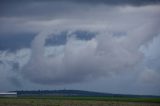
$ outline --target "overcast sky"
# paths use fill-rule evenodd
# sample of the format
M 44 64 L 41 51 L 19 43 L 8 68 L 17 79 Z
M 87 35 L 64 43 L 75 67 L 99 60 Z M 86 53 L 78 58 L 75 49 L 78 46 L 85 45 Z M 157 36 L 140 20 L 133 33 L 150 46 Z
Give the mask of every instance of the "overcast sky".
M 160 0 L 82 0 L 0 0 L 0 92 L 14 90 L 32 90 L 47 89 L 51 90 L 58 89 L 78 89 L 112 93 L 131 94 L 160 95 L 160 48 L 159 50 L 160 42 Z

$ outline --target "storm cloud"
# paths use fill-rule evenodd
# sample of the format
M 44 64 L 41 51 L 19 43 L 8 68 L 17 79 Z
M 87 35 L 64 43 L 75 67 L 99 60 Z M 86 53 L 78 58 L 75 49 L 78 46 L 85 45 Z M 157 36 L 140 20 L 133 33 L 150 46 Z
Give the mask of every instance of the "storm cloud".
M 55 88 L 68 86 L 69 88 L 102 91 L 109 92 L 124 93 L 147 94 L 155 94 L 160 95 L 160 86 L 159 82 L 160 76 L 159 69 L 160 71 L 160 57 L 159 53 L 160 31 L 159 29 L 160 25 L 160 11 L 159 0 L 143 0 L 139 1 L 133 0 L 80 0 L 82 1 L 75 0 L 61 1 L 57 0 L 53 1 L 49 0 L 44 1 L 38 0 L 21 1 L 17 0 L 13 1 L 6 0 L 2 0 L 0 6 L 0 74 L 0 84 L 5 83 L 3 87 L 0 87 L 0 90 L 11 89 L 34 89 L 55 87 Z M 118 86 L 119 90 L 114 90 Z M 99 89 L 97 85 L 101 87 Z
M 153 24 L 146 25 L 128 32 L 128 34 L 121 37 L 113 36 L 113 33 L 107 31 L 101 32 L 94 32 L 97 33 L 96 37 L 88 41 L 82 41 L 70 36 L 66 44 L 60 47 L 56 47 L 62 49 L 61 51 L 54 55 L 49 56 L 45 55 L 45 46 L 44 46 L 46 38 L 51 34 L 56 35 L 54 30 L 43 32 L 36 36 L 37 37 L 33 40 L 32 47 L 32 55 L 31 59 L 27 65 L 25 66 L 25 70 L 24 75 L 32 81 L 40 83 L 49 84 L 58 84 L 73 83 L 86 80 L 91 79 L 102 76 L 106 76 L 107 74 L 111 74 L 127 70 L 128 71 L 133 69 L 139 62 L 143 61 L 143 54 L 139 50 L 142 45 L 146 45 L 148 42 L 152 41 L 154 37 L 156 37 L 159 33 L 158 23 L 151 23 Z M 71 32 L 68 34 L 73 34 Z M 38 76 L 35 74 L 39 74 Z

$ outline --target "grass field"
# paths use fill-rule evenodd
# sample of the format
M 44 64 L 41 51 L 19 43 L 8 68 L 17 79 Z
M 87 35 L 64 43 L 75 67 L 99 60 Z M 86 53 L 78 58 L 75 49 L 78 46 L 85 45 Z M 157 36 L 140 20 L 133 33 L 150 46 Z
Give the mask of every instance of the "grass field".
M 13 98 L 0 98 L 0 106 L 160 106 L 160 98 L 134 98 L 120 97 L 122 98 L 114 97 L 40 97 L 17 97 Z

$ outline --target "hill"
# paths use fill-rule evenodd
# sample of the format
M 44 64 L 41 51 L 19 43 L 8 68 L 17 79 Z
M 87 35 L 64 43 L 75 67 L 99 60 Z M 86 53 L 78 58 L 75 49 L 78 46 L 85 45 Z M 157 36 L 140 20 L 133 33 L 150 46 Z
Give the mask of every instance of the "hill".
M 160 96 L 148 95 L 137 95 L 121 94 L 115 94 L 109 93 L 95 92 L 91 91 L 75 90 L 34 90 L 26 91 L 22 90 L 20 91 L 10 91 L 13 92 L 17 92 L 17 96 L 100 96 L 98 97 L 102 96 L 117 97 L 160 97 Z

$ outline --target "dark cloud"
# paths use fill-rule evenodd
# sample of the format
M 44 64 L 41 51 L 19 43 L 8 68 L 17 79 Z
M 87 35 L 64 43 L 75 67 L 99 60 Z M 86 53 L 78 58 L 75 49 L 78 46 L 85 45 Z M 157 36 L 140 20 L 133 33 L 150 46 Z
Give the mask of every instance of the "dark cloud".
M 20 63 L 14 62 L 12 65 L 12 70 L 14 71 L 18 71 L 20 67 L 19 64 Z
M 72 0 L 70 1 L 85 3 L 98 4 L 96 3 L 100 4 L 99 3 L 101 4 L 112 5 L 128 5 L 139 6 L 146 5 L 159 4 L 160 2 L 160 0 Z
M 59 16 L 59 12 L 70 11 L 72 7 L 72 5 L 68 4 L 69 3 L 65 4 L 60 2 L 48 1 L 25 1 L 21 0 L 23 1 L 18 2 L 20 1 L 13 1 L 15 2 L 11 1 L 12 2 L 8 1 L 6 1 L 2 2 L 1 0 L 0 9 L 0 17 L 24 17 L 30 19 L 34 18 L 34 19 L 38 20 L 36 19 L 48 19 L 55 17 Z
M 1 0 L 0 7 L 0 17 L 10 17 L 10 16 L 14 17 L 18 16 L 19 17 L 31 18 L 38 19 L 50 19 L 58 16 L 60 15 L 64 16 L 61 13 L 65 12 L 72 13 L 75 8 L 76 10 L 77 5 L 82 5 L 82 7 L 87 5 L 96 5 L 101 4 L 113 6 L 123 6 L 128 5 L 137 6 L 152 5 L 156 5 L 160 4 L 160 0 L 44 0 L 46 1 L 42 0 L 13 0 L 15 1 L 9 0 Z M 80 8 L 82 9 L 84 8 Z
M 14 77 L 9 77 L 9 80 L 12 85 L 16 87 L 21 88 L 22 87 L 22 83 L 20 82 L 18 78 Z
M 155 4 L 160 3 L 160 1 L 158 0 L 44 0 L 46 1 L 42 0 L 28 0 L 26 1 L 28 2 L 32 2 L 30 3 L 37 2 L 44 2 L 42 3 L 47 2 L 68 2 L 83 3 L 96 4 L 98 3 L 99 5 L 99 3 L 103 4 L 112 5 L 133 5 L 137 6 L 144 5 Z M 15 1 L 9 0 L 1 0 L 1 3 L 16 3 L 14 2 L 19 3 L 27 2 L 25 1 L 27 0 L 13 0 Z
M 126 87 L 128 93 L 135 91 L 140 92 L 138 89 L 144 90 L 144 93 L 159 94 L 159 78 L 160 80 L 159 71 L 160 67 L 159 54 L 159 43 L 154 44 L 156 37 L 159 36 L 159 32 L 160 20 L 159 22 L 160 11 L 159 0 L 60 0 L 1 0 L 0 7 L 0 84 L 5 86 L 0 87 L 0 91 L 6 88 L 12 89 L 14 84 L 15 85 L 20 88 L 21 82 L 25 83 L 24 87 L 33 88 L 40 88 L 46 86 L 63 86 L 67 85 L 73 87 L 74 84 L 86 83 L 86 85 L 90 86 L 89 82 L 95 81 L 94 86 L 101 88 L 107 87 L 111 85 L 111 89 L 117 88 L 117 84 L 123 91 Z M 98 84 L 102 81 L 96 82 L 99 78 L 104 78 L 103 84 L 99 87 Z M 144 51 L 140 49 L 146 45 Z M 116 83 L 112 82 L 112 78 L 113 78 Z M 133 82 L 134 86 L 130 86 Z M 15 52 L 9 52 L 11 51 L 17 51 Z
M 3 64 L 3 61 L 0 60 L 0 64 Z

